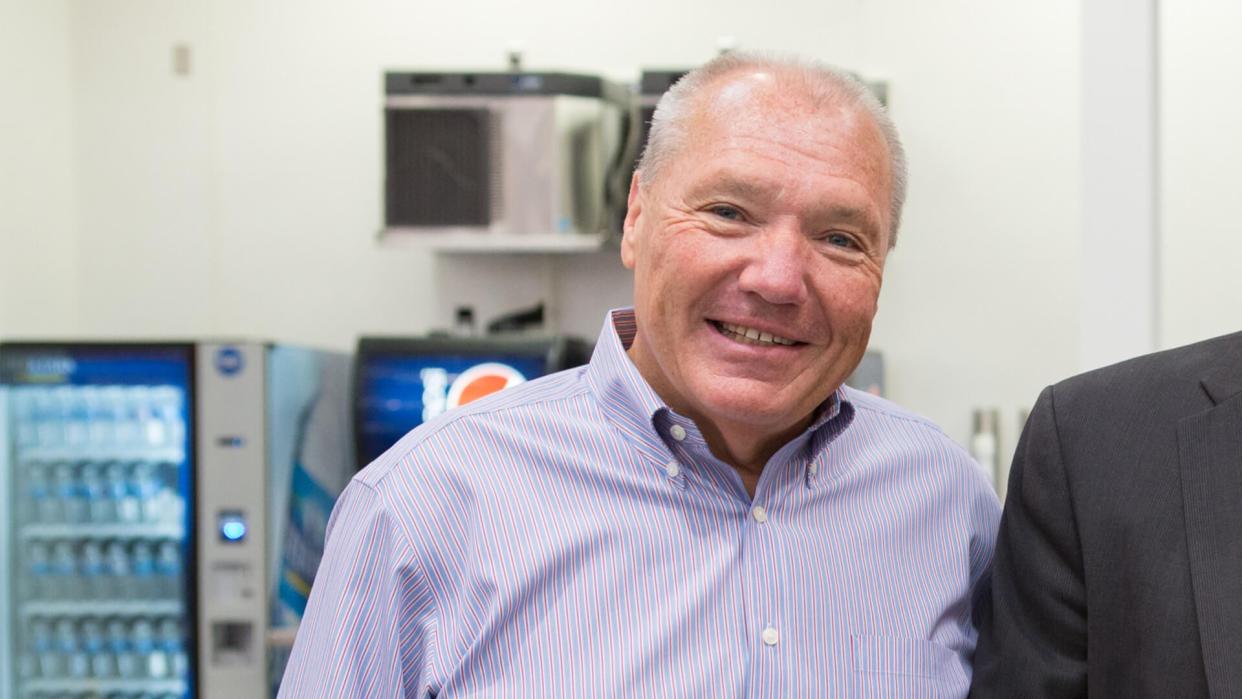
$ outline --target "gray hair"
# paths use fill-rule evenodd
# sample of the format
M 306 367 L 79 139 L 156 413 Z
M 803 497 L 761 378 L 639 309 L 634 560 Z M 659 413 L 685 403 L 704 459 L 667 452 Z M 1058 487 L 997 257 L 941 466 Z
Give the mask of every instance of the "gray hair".
M 788 55 L 734 51 L 726 53 L 691 71 L 676 82 L 660 99 L 655 110 L 647 142 L 638 164 L 641 179 L 644 184 L 652 183 L 686 139 L 687 123 L 695 98 L 708 86 L 727 74 L 753 68 L 769 70 L 787 79 L 792 78 L 800 88 L 812 96 L 830 102 L 858 108 L 871 117 L 883 135 L 889 153 L 891 184 L 889 247 L 895 246 L 907 186 L 907 168 L 904 150 L 895 127 L 885 108 L 865 85 L 851 74 L 818 61 Z

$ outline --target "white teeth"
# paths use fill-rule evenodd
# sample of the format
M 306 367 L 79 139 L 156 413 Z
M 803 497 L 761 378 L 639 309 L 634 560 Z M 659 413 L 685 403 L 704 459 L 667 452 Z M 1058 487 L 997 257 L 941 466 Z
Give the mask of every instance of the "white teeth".
M 796 343 L 795 341 L 768 333 L 759 331 L 756 329 L 729 323 L 722 322 L 719 325 L 736 339 L 740 341 L 746 340 L 751 344 L 774 344 L 790 346 Z

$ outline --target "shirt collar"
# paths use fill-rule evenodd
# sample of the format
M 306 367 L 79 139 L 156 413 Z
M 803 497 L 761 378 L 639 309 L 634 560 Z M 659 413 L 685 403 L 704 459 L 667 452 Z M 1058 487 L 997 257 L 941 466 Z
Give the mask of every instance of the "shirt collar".
M 637 448 L 662 466 L 672 455 L 656 424 L 667 426 L 670 422 L 662 413 L 674 414 L 641 375 L 626 353 L 637 332 L 637 322 L 633 308 L 613 309 L 607 313 L 586 373 L 588 382 L 608 419 L 634 443 Z M 810 426 L 793 441 L 806 443 L 813 455 L 823 454 L 824 448 L 852 422 L 854 409 L 843 387 L 839 387 L 817 409 L 817 415 Z

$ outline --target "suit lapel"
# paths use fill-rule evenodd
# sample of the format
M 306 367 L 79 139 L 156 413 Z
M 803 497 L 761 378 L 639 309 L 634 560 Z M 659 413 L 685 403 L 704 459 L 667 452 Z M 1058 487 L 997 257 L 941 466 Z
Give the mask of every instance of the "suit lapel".
M 1242 372 L 1219 372 L 1204 378 L 1203 387 L 1217 405 L 1208 411 L 1183 419 L 1178 426 L 1178 444 L 1191 572 L 1207 681 L 1212 697 L 1242 696 L 1242 394 Z

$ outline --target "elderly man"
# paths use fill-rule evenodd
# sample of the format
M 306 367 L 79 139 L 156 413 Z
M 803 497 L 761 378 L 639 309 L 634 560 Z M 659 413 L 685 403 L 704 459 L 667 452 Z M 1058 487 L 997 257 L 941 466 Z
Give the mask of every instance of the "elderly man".
M 905 181 L 902 149 L 887 114 L 863 87 L 844 74 L 799 60 L 730 54 L 691 73 L 665 95 L 654 117 L 650 143 L 632 183 L 621 254 L 635 274 L 635 308 L 609 313 L 590 364 L 507 390 L 419 427 L 355 478 L 335 510 L 326 553 L 281 691 L 288 697 L 637 697 L 965 696 L 975 641 L 971 599 L 989 567 L 1000 506 L 970 459 L 928 421 L 842 385 L 866 348 L 886 260 L 897 229 Z

